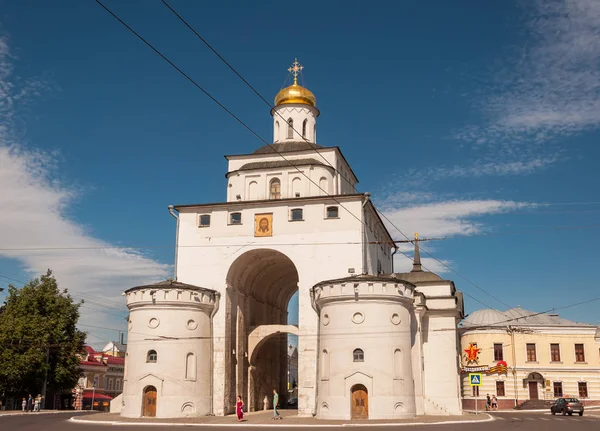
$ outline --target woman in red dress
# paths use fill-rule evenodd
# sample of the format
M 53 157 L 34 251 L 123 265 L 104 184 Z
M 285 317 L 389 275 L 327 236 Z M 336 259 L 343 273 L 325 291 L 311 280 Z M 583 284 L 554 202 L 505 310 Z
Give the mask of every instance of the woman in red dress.
M 244 404 L 242 400 L 241 396 L 238 395 L 237 400 L 236 406 L 236 410 L 238 421 L 242 421 L 243 417 L 243 408 Z

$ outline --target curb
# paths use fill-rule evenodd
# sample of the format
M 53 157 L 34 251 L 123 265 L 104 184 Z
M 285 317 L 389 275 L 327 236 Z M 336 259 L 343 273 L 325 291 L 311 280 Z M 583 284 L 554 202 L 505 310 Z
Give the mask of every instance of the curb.
M 327 428 L 342 427 L 387 427 L 410 426 L 422 426 L 437 425 L 456 424 L 483 423 L 496 420 L 493 416 L 486 413 L 482 413 L 489 417 L 484 420 L 472 420 L 429 422 L 403 423 L 375 423 L 371 424 L 367 423 L 354 424 L 350 423 L 332 424 L 287 424 L 255 424 L 244 422 L 239 426 L 248 427 L 259 427 L 263 428 L 267 427 L 304 428 L 315 427 L 320 428 L 329 427 Z M 161 422 L 146 423 L 134 422 L 112 421 L 93 421 L 71 417 L 68 422 L 79 423 L 118 426 L 171 426 L 194 427 L 229 427 L 236 426 L 235 422 L 229 423 L 183 423 Z
M 22 412 L 6 413 L 0 414 L 0 418 L 4 417 L 23 416 L 35 416 L 39 415 L 58 414 L 64 414 L 71 413 L 69 414 L 77 413 L 76 411 L 68 410 L 59 410 L 55 411 L 46 411 L 26 413 Z M 80 413 L 89 413 L 90 411 L 88 410 L 87 411 L 83 411 Z

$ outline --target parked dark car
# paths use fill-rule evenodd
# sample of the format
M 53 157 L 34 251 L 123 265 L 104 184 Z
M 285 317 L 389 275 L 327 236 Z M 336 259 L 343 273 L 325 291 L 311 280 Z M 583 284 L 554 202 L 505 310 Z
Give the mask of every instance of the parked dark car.
M 584 408 L 580 401 L 576 398 L 558 398 L 555 402 L 551 407 L 551 412 L 553 416 L 557 413 L 561 413 L 563 415 L 569 414 L 570 416 L 576 412 L 581 416 L 582 416 L 584 412 Z

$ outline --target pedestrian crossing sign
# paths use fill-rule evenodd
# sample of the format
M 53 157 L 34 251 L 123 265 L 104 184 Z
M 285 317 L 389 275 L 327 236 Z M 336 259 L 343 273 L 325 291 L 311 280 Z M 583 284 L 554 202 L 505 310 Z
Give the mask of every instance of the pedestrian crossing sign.
M 482 378 L 482 374 L 480 373 L 469 373 L 469 378 L 470 386 L 481 386 Z

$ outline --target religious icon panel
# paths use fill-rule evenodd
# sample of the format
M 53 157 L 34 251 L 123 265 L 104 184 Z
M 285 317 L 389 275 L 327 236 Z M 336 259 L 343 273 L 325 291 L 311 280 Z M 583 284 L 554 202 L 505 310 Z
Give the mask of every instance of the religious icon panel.
M 267 213 L 263 214 L 255 214 L 255 228 L 254 237 L 268 237 L 272 236 L 272 217 L 273 217 L 272 213 Z

